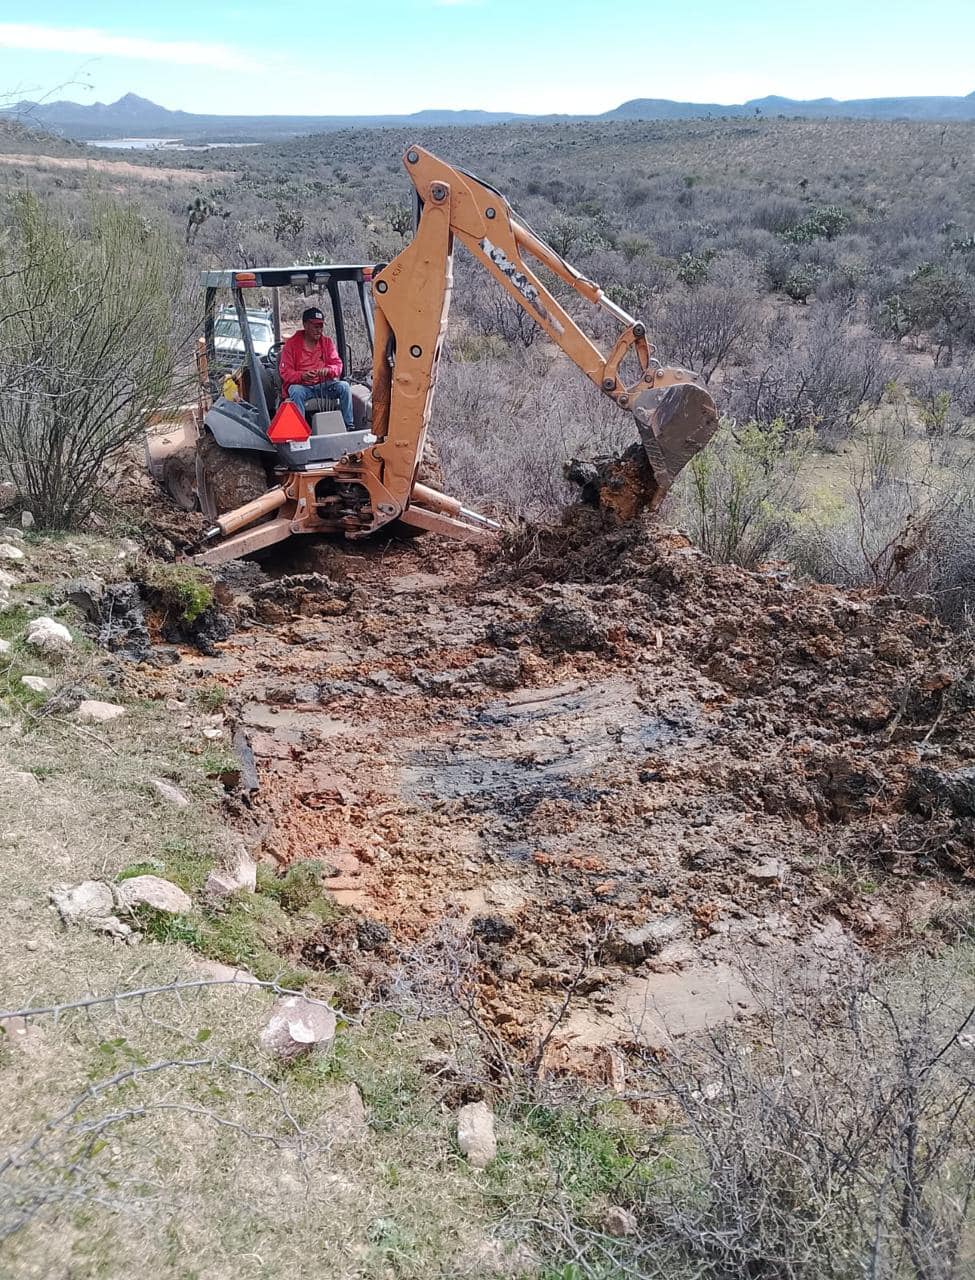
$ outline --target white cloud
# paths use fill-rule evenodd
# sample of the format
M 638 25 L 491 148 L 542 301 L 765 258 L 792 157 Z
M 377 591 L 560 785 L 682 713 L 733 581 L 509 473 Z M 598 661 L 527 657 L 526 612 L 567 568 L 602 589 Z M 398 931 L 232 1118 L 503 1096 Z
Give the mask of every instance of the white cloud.
M 218 70 L 260 71 L 262 67 L 258 60 L 245 51 L 226 44 L 191 41 L 168 41 L 116 34 L 90 28 L 65 28 L 26 24 L 0 23 L 0 48 L 127 58 L 174 65 L 205 66 Z

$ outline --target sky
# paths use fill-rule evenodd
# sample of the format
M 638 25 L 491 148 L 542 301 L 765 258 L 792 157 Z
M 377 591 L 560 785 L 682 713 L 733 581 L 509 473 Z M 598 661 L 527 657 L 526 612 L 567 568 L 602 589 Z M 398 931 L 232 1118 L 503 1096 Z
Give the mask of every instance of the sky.
M 140 6 L 129 0 L 40 0 L 32 6 L 0 0 L 0 99 L 112 101 L 131 91 L 171 109 L 235 115 L 301 114 L 324 115 L 400 114 L 428 108 L 477 109 L 539 113 L 598 113 L 637 97 L 734 104 L 773 93 L 796 98 L 967 94 L 975 91 L 975 0 L 736 0 L 455 0 L 317 0 L 276 6 L 265 0 L 178 0 Z

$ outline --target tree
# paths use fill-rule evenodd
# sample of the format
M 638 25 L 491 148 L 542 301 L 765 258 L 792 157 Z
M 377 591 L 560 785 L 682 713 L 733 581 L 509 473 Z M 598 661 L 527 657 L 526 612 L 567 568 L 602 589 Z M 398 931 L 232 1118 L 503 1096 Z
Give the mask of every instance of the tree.
M 51 528 L 69 528 L 86 518 L 105 476 L 105 464 L 143 432 L 147 418 L 164 404 L 172 388 L 174 362 L 173 317 L 181 292 L 182 258 L 169 236 L 147 225 L 140 210 L 110 200 L 91 203 L 85 227 L 75 226 L 27 192 L 14 199 L 7 249 L 7 269 L 0 280 L 0 349 L 4 353 L 0 380 L 0 461 L 29 503 L 37 524 Z

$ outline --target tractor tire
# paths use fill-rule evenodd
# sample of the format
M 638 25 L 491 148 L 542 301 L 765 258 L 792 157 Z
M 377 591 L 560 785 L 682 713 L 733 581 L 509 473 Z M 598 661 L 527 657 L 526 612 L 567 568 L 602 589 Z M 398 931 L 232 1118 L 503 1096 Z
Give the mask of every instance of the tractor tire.
M 196 486 L 201 510 L 208 520 L 214 521 L 219 517 L 263 495 L 269 487 L 267 474 L 262 460 L 255 454 L 245 450 L 224 450 L 208 431 L 203 431 L 198 439 L 196 457 Z
M 198 503 L 196 486 L 195 449 L 186 448 L 166 458 L 162 466 L 161 481 L 162 486 L 178 508 L 189 513 L 198 509 Z

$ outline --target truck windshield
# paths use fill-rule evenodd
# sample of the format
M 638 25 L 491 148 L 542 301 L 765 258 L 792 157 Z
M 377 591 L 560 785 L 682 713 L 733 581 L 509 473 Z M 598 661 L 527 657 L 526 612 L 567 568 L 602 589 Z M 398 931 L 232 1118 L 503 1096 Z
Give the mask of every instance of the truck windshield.
M 216 320 L 214 329 L 215 337 L 242 341 L 239 323 L 235 317 L 221 317 Z M 249 326 L 252 339 L 255 344 L 268 343 L 272 342 L 272 331 L 270 325 L 257 321 L 250 321 Z

